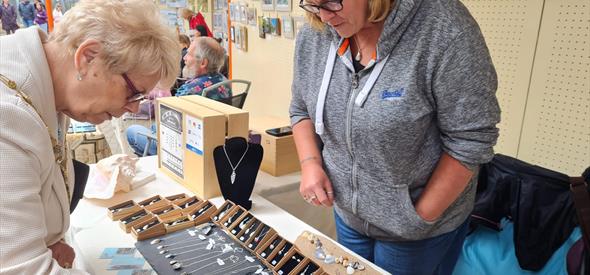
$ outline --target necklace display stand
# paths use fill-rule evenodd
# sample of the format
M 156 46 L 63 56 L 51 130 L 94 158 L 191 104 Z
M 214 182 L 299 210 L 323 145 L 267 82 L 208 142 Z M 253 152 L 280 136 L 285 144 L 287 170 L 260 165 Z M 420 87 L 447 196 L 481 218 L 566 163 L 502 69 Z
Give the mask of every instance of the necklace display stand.
M 241 137 L 234 137 L 226 140 L 225 145 L 214 148 L 214 160 L 218 180 L 224 199 L 233 201 L 247 210 L 251 208 L 252 204 L 250 197 L 253 190 L 256 179 L 263 156 L 263 149 L 261 145 L 257 144 L 248 143 L 247 140 Z

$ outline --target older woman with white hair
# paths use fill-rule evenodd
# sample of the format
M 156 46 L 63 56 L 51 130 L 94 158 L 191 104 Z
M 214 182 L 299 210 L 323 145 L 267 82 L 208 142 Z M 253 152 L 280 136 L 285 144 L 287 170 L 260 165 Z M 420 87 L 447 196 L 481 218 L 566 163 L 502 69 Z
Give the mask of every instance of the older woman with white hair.
M 64 16 L 49 37 L 37 28 L 21 29 L 13 35 L 0 38 L 0 157 L 0 259 L 0 274 L 85 274 L 80 270 L 63 270 L 72 267 L 74 252 L 63 240 L 65 231 L 69 228 L 70 203 L 75 175 L 65 147 L 65 136 L 69 118 L 94 123 L 98 123 L 128 112 L 137 112 L 139 102 L 158 82 L 172 84 L 179 71 L 180 53 L 175 33 L 161 22 L 158 9 L 152 1 L 136 0 L 82 0 Z

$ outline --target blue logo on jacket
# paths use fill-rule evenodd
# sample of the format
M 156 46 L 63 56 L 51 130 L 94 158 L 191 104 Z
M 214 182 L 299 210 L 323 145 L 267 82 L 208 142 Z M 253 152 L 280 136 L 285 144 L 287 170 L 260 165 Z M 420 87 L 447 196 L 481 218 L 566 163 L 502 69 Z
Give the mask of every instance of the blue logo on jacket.
M 405 92 L 405 88 L 401 88 L 394 91 L 390 91 L 388 90 L 382 91 L 381 95 L 381 99 L 384 100 L 395 100 L 399 99 L 404 96 Z

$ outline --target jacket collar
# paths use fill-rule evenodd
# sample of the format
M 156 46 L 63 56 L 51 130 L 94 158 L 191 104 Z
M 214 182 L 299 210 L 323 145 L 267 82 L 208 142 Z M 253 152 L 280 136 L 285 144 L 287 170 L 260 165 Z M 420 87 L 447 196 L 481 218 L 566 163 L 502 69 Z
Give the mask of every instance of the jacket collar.
M 393 51 L 398 42 L 401 38 L 410 24 L 414 16 L 418 10 L 423 0 L 395 0 L 394 7 L 385 20 L 384 27 L 377 44 L 376 62 L 380 61 Z M 338 34 L 333 28 L 329 27 L 329 31 L 332 35 L 332 42 L 340 49 L 348 46 L 343 44 L 348 42 L 348 40 L 341 37 Z M 350 54 L 339 51 L 339 55 L 351 57 Z

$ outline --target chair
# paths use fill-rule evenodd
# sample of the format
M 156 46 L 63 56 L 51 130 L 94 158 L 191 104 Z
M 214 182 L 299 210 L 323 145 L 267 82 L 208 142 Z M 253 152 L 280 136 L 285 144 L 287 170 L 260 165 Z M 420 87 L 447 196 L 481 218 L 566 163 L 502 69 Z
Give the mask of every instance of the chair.
M 246 80 L 232 79 L 233 80 L 228 80 L 217 83 L 204 89 L 201 96 L 207 97 L 207 93 L 223 85 L 229 86 L 231 88 L 233 95 L 232 97 L 220 100 L 219 101 L 238 108 L 242 109 L 246 99 L 249 90 L 252 82 Z M 246 85 L 245 89 L 241 93 L 237 93 L 235 87 L 234 83 L 238 83 Z

